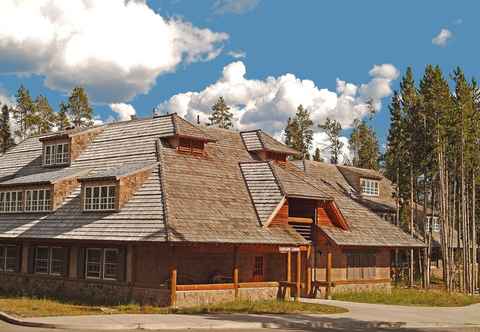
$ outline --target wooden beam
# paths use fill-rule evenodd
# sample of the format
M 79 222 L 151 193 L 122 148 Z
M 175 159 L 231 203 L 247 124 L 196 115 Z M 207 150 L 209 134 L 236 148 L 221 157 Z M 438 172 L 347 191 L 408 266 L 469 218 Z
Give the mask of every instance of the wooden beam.
M 332 255 L 331 251 L 328 251 L 327 256 L 327 262 L 326 279 L 327 283 L 326 292 L 326 299 L 331 299 L 331 279 L 332 261 Z
M 296 289 L 295 300 L 298 301 L 299 301 L 301 293 L 301 259 L 302 255 L 300 250 L 298 253 L 297 251 L 296 270 Z
M 175 253 L 175 249 L 176 248 L 172 247 L 172 252 L 171 259 L 172 259 L 170 275 L 170 304 L 171 308 L 176 306 L 176 301 L 177 281 L 177 258 Z
M 239 276 L 238 257 L 238 248 L 236 245 L 234 248 L 233 257 L 233 276 L 234 290 L 234 294 L 235 298 L 238 298 L 239 294 Z
M 127 245 L 126 250 L 126 281 L 128 284 L 132 284 L 133 282 L 133 246 L 131 245 Z
M 77 272 L 78 264 L 78 259 L 79 247 L 77 246 L 72 246 L 70 249 L 69 256 L 69 260 L 68 269 L 69 269 L 68 273 L 68 277 L 72 279 L 78 279 L 78 270 Z
M 287 282 L 291 282 L 292 281 L 291 274 L 291 251 L 288 251 L 287 254 Z M 285 295 L 287 299 L 290 299 L 291 295 L 291 291 L 290 288 L 288 288 L 286 289 L 286 293 Z
M 310 296 L 311 292 L 312 276 L 311 258 L 311 254 L 312 248 L 310 245 L 307 250 L 306 261 L 307 267 L 306 286 L 306 290 L 307 296 Z

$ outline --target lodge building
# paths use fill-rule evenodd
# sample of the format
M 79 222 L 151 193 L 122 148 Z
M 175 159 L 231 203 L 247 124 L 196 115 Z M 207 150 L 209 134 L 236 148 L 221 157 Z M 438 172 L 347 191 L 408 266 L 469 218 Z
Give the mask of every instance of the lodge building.
M 356 198 L 357 189 L 350 185 L 340 167 L 312 161 L 289 161 L 289 157 L 298 153 L 260 130 L 239 132 L 195 125 L 174 114 L 85 128 L 78 128 L 26 139 L 0 157 L 0 292 L 44 296 L 58 296 L 100 303 L 136 302 L 181 306 L 242 298 L 257 299 L 282 297 L 321 296 L 346 289 L 390 288 L 391 250 L 397 248 L 421 248 L 423 244 L 380 217 Z M 366 177 L 362 180 L 361 188 L 374 197 L 380 189 Z

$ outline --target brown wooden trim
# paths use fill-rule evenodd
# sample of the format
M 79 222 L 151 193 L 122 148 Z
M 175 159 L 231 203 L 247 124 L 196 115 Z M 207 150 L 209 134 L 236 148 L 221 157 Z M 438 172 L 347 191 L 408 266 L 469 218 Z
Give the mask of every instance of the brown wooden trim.
M 233 258 L 233 280 L 235 292 L 235 298 L 238 298 L 239 294 L 239 276 L 238 257 L 238 247 L 236 246 L 234 247 Z
M 287 256 L 287 282 L 290 283 L 292 279 L 291 278 L 291 251 L 288 251 Z M 291 291 L 289 287 L 286 291 L 286 297 L 288 300 L 291 296 Z
M 239 283 L 239 288 L 260 288 L 277 287 L 279 286 L 279 282 L 275 282 L 271 281 L 273 282 L 249 282 Z
M 330 288 L 331 283 L 331 279 L 332 263 L 332 255 L 331 251 L 328 251 L 327 256 L 327 261 L 326 280 L 327 284 L 326 291 L 326 295 L 325 293 L 326 299 L 330 299 L 331 295 L 331 286 Z
M 170 306 L 175 307 L 176 305 L 176 301 L 177 281 L 177 258 L 175 253 L 175 249 L 173 246 L 171 249 L 171 253 L 172 261 L 170 275 Z
M 306 268 L 306 274 L 307 272 L 306 281 L 306 290 L 307 296 L 310 296 L 311 292 L 312 276 L 311 257 L 312 248 L 310 245 L 307 249 L 306 262 L 307 267 Z
M 235 288 L 233 283 L 228 283 L 224 284 L 202 284 L 182 285 L 177 285 L 176 288 L 177 291 L 196 291 L 217 290 L 224 290 L 233 289 Z
M 313 222 L 312 218 L 296 217 L 290 217 L 289 215 L 288 220 L 288 222 L 305 224 L 312 224 Z
M 391 282 L 391 280 L 389 279 L 371 279 L 367 280 L 337 280 L 333 282 L 337 285 L 359 284 L 374 284 Z

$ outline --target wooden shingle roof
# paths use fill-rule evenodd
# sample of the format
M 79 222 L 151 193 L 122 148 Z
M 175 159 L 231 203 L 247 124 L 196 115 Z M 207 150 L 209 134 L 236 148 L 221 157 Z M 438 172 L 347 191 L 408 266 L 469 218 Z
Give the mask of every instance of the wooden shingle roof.
M 349 184 L 335 165 L 312 161 L 305 160 L 304 162 L 306 175 L 313 181 L 330 193 L 349 226 L 349 231 L 345 231 L 337 227 L 321 226 L 323 232 L 338 245 L 351 246 L 366 246 L 407 247 L 424 247 L 423 243 L 415 239 L 403 231 L 399 228 L 384 220 L 359 202 L 353 197 L 349 191 Z
M 279 142 L 265 132 L 261 130 L 254 130 L 250 131 L 245 131 L 240 133 L 243 141 L 246 148 L 249 152 L 261 151 L 262 150 L 275 152 L 282 153 L 289 155 L 298 155 L 299 152 L 289 147 L 284 144 Z

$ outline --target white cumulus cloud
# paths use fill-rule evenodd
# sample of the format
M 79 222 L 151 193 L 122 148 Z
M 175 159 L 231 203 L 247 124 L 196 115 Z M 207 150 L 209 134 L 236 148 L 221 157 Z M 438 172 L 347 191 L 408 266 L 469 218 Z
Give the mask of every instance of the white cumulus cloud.
M 113 103 L 109 105 L 112 111 L 118 114 L 118 120 L 122 121 L 126 121 L 130 120 L 132 116 L 136 114 L 136 110 L 134 108 L 131 104 L 121 103 Z
M 279 139 L 289 117 L 293 117 L 300 103 L 311 112 L 311 117 L 315 124 L 315 130 L 319 131 L 316 125 L 324 122 L 328 117 L 339 121 L 345 129 L 350 127 L 355 119 L 361 119 L 369 113 L 369 102 L 373 103 L 376 109 L 380 109 L 382 99 L 392 94 L 391 82 L 399 76 L 398 70 L 391 64 L 375 65 L 369 73 L 372 78 L 368 83 L 358 85 L 337 79 L 336 84 L 336 92 L 316 86 L 314 81 L 307 79 L 301 79 L 290 73 L 275 77 L 270 76 L 262 80 L 249 79 L 245 76 L 247 71 L 243 62 L 237 61 L 231 63 L 224 67 L 221 77 L 214 83 L 206 87 L 202 91 L 180 93 L 163 102 L 157 106 L 157 113 L 176 113 L 193 121 L 199 116 L 202 123 L 207 123 L 211 111 L 211 107 L 221 95 L 230 107 L 234 116 L 235 127 L 239 130 L 245 130 L 259 128 L 266 130 Z M 321 135 L 316 135 L 314 148 L 324 142 Z
M 453 37 L 453 36 L 452 32 L 448 29 L 444 28 L 442 28 L 438 34 L 432 39 L 432 43 L 438 46 L 443 47 L 447 46 L 448 41 Z
M 175 70 L 181 62 L 207 61 L 216 57 L 222 49 L 221 43 L 229 37 L 224 33 L 217 33 L 207 29 L 201 29 L 179 19 L 167 19 L 154 12 L 144 1 L 126 0 L 104 0 L 100 1 L 82 0 L 37 0 L 33 1 L 1 0 L 0 5 L 2 16 L 0 23 L 0 74 L 36 74 L 45 76 L 45 84 L 50 88 L 64 92 L 68 91 L 75 85 L 83 85 L 94 102 L 119 102 L 131 100 L 135 95 L 148 92 L 158 76 Z
M 236 59 L 245 58 L 246 56 L 246 52 L 240 50 L 236 51 L 232 50 L 227 53 L 228 55 Z

